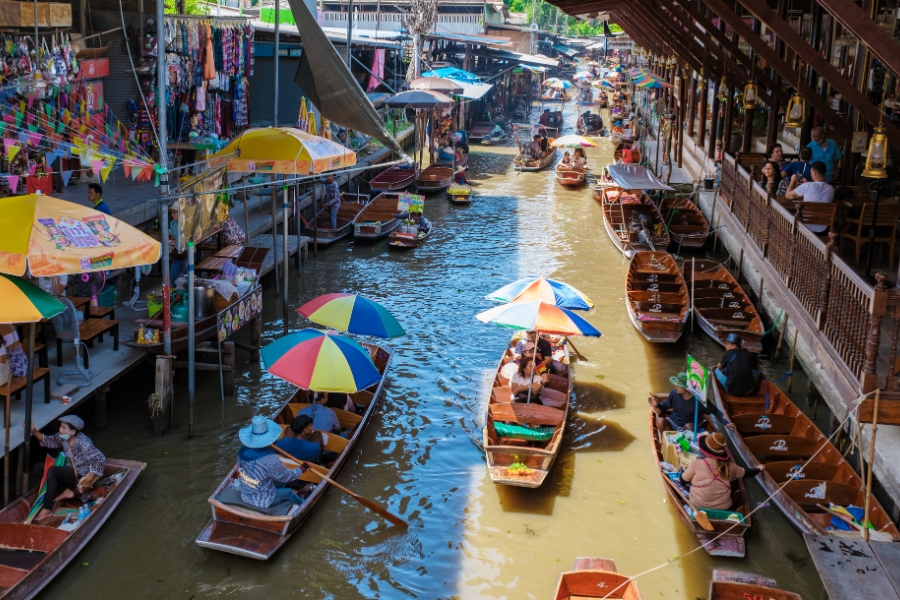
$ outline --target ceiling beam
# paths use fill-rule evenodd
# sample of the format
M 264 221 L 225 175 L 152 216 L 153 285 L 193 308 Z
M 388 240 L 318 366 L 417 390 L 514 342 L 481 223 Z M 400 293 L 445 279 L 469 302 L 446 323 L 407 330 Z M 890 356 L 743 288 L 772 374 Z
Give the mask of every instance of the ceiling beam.
M 680 62 L 689 64 L 692 69 L 699 72 L 702 65 L 702 47 L 694 40 L 685 35 L 683 31 L 679 31 L 670 21 L 647 17 L 653 11 L 647 4 L 637 2 L 625 6 L 622 10 L 632 15 L 635 21 L 643 24 L 647 30 L 655 32 L 661 39 L 666 40 L 680 58 Z
M 805 39 L 768 7 L 764 0 L 738 0 L 790 47 L 796 52 L 823 78 L 873 124 L 878 124 L 882 112 L 873 104 L 848 80 L 837 71 L 820 53 L 807 43 Z M 900 148 L 900 130 L 890 122 L 884 123 L 888 138 L 895 147 Z M 878 28 L 873 22 L 871 30 Z
M 745 40 L 764 60 L 774 68 L 782 78 L 791 81 L 796 78 L 796 74 L 785 61 L 778 56 L 744 21 L 721 0 L 703 0 L 703 2 L 731 27 L 735 33 Z M 829 123 L 837 131 L 846 139 L 852 138 L 853 128 L 833 110 L 828 102 L 806 83 L 801 81 L 798 91 Z M 787 45 L 793 47 L 788 38 L 783 38 Z M 781 37 L 781 33 L 775 32 Z
M 900 77 L 900 44 L 878 25 L 858 6 L 850 0 L 817 0 L 831 14 L 896 75 Z

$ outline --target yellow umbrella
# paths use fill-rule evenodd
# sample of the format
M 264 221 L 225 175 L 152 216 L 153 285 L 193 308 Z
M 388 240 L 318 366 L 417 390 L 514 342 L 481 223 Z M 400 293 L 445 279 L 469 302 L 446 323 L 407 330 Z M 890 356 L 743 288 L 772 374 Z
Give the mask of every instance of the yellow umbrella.
M 34 276 L 51 276 L 117 269 L 152 264 L 158 261 L 160 256 L 159 242 L 135 228 L 95 209 L 44 195 L 27 195 L 0 198 L 0 273 L 22 276 L 27 268 Z
M 294 128 L 271 128 L 250 129 L 237 137 L 211 159 L 212 166 L 226 162 L 228 170 L 232 172 L 263 172 L 285 174 L 312 174 L 356 165 L 356 153 L 340 145 L 320 137 L 313 136 Z
M 307 129 L 307 133 L 311 135 L 318 136 L 315 114 L 310 110 L 310 115 L 308 121 Z

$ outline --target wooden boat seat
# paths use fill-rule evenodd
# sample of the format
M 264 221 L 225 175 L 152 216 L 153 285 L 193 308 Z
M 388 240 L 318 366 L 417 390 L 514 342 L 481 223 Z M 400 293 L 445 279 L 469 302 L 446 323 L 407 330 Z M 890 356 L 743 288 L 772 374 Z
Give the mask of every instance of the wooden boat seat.
M 508 422 L 523 425 L 548 425 L 557 426 L 562 423 L 565 415 L 563 410 L 536 404 L 514 403 L 495 403 L 489 405 L 489 414 L 494 421 Z
M 803 437 L 786 435 L 771 435 L 767 434 L 748 437 L 743 440 L 750 451 L 757 457 L 764 456 L 783 458 L 785 457 L 808 458 L 814 454 L 819 445 L 819 441 Z
M 766 472 L 779 484 L 787 480 L 789 477 L 794 478 L 794 473 L 797 473 L 803 465 L 805 461 L 791 460 L 793 461 L 778 461 L 766 463 Z M 821 462 L 817 460 L 810 463 L 805 466 L 800 474 L 801 479 L 830 480 L 834 479 L 838 470 L 838 465 Z
M 793 430 L 796 420 L 796 418 L 780 414 L 764 413 L 751 413 L 747 414 L 733 415 L 732 420 L 740 433 L 745 436 L 750 435 L 767 434 L 774 435 L 789 435 Z
M 646 282 L 667 283 L 680 282 L 683 278 L 678 274 L 662 273 L 658 271 L 653 272 L 647 271 L 638 271 L 633 280 L 635 282 Z
M 861 488 L 838 482 L 810 479 L 806 478 L 798 481 L 792 481 L 785 486 L 783 491 L 800 506 L 812 507 L 807 509 L 813 512 L 817 512 L 815 505 L 820 504 L 827 506 L 831 503 L 842 506 L 846 506 L 850 504 L 857 504 L 862 494 Z
M 680 283 L 661 283 L 651 282 L 635 281 L 631 283 L 632 289 L 636 291 L 643 291 L 669 293 L 675 293 L 683 291 Z
M 8 522 L 2 522 L 0 526 L 0 544 L 5 548 L 49 553 L 59 547 L 69 535 L 70 533 L 56 528 L 39 525 Z
M 331 432 L 322 432 L 327 434 L 326 444 L 323 446 L 323 450 L 327 452 L 331 452 L 339 454 L 344 450 L 349 443 L 349 440 Z M 282 430 L 282 434 L 279 439 L 284 436 L 285 432 L 289 427 L 289 424 L 279 424 Z
M 687 308 L 686 304 L 659 303 L 647 302 L 638 302 L 632 301 L 632 305 L 638 312 L 645 312 L 652 316 L 654 315 L 661 316 L 676 316 L 680 317 Z
M 0 565 L 0 588 L 11 588 L 20 582 L 29 574 L 28 570 L 2 565 Z
M 741 311 L 745 311 L 749 308 L 753 308 L 752 304 L 737 298 L 695 298 L 694 306 L 699 309 L 716 309 L 720 308 L 725 309 Z
M 340 409 L 326 407 L 335 412 L 342 428 L 353 430 L 357 427 L 362 420 L 362 416 Z M 292 418 L 296 418 L 297 414 L 302 410 L 310 406 L 310 403 L 293 403 L 293 402 L 288 405 L 291 410 Z
M 667 292 L 665 293 L 645 291 L 628 291 L 628 297 L 631 302 L 646 302 L 659 303 L 678 304 L 688 306 L 688 298 L 686 294 L 682 293 Z

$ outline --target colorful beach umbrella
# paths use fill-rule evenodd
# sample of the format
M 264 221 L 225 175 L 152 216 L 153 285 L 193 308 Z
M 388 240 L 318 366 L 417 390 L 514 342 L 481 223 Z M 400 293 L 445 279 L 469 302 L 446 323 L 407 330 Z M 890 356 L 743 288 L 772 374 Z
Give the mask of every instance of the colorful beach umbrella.
M 601 88 L 616 89 L 614 84 L 606 79 L 601 80 L 593 82 L 592 86 L 597 88 Z
M 368 335 L 387 338 L 405 335 L 405 332 L 392 314 L 380 304 L 370 299 L 358 295 L 341 293 L 333 293 L 320 296 L 298 308 L 296 312 L 313 322 L 334 329 L 360 335 Z
M 53 296 L 34 284 L 17 277 L 10 277 L 0 274 L 0 297 L 4 299 L 0 304 L 0 323 L 22 323 L 37 322 L 44 318 L 49 319 L 65 311 L 65 306 Z
M 583 71 L 576 73 L 573 77 L 573 78 L 578 79 L 593 79 L 594 75 L 589 72 Z
M 570 82 L 561 80 L 554 83 L 550 86 L 551 88 L 562 89 L 569 89 L 575 86 Z
M 554 77 L 552 77 L 547 79 L 541 84 L 544 86 L 550 86 L 562 80 L 559 79 Z
M 551 146 L 556 147 L 597 147 L 596 143 L 585 137 L 577 135 L 568 135 L 555 139 L 551 144 Z
M 262 172 L 299 175 L 314 174 L 355 165 L 357 158 L 356 153 L 336 142 L 294 128 L 278 127 L 266 127 L 246 130 L 213 156 L 210 160 L 210 166 L 214 167 L 225 163 L 229 172 Z M 310 129 L 315 130 L 315 114 L 310 111 L 308 121 Z
M 328 334 L 324 331 L 307 328 L 280 338 L 262 348 L 261 353 L 265 367 L 270 373 L 303 389 L 339 393 L 355 393 L 378 383 L 382 377 L 369 355 L 368 351 L 355 341 L 348 337 Z
M 594 303 L 584 294 L 572 286 L 561 282 L 540 277 L 525 277 L 511 283 L 489 294 L 486 299 L 504 303 L 540 301 L 571 310 L 589 310 L 594 307 Z
M 49 455 L 45 457 L 45 461 L 42 479 L 39 488 L 38 495 L 31 509 L 24 522 L 26 524 L 30 524 L 42 507 L 47 489 L 47 473 L 50 468 L 56 466 L 64 466 L 66 462 L 66 458 L 64 452 L 60 452 L 54 460 Z
M 33 276 L 51 276 L 121 269 L 157 263 L 160 256 L 160 243 L 141 231 L 94 208 L 39 194 L 0 198 L 0 273 L 23 276 L 27 268 Z
M 565 336 L 582 335 L 599 337 L 601 333 L 584 319 L 570 311 L 545 302 L 514 302 L 487 310 L 476 315 L 477 319 L 485 323 L 491 323 L 508 328 Z

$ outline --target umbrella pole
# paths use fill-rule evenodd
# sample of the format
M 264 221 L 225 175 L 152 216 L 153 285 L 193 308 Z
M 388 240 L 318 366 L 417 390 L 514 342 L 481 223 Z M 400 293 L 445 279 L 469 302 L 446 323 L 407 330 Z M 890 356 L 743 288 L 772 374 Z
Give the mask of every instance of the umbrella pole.
M 289 264 L 289 246 L 288 229 L 289 215 L 288 211 L 289 207 L 288 200 L 289 189 L 286 183 L 283 187 L 282 209 L 283 215 L 282 231 L 283 253 L 283 303 L 284 319 L 283 331 L 286 336 L 289 328 L 288 300 Z M 299 236 L 298 239 L 298 252 L 300 252 L 299 243 Z
M 692 257 L 691 286 L 691 333 L 693 334 L 694 330 L 695 312 L 694 302 L 695 296 L 695 281 L 696 277 L 695 270 L 695 257 Z
M 5 430 L 4 451 L 3 466 L 4 470 L 3 503 L 5 507 L 9 502 L 9 486 L 10 464 L 9 456 L 10 452 L 10 430 L 11 408 L 11 381 L 12 377 L 10 373 L 8 380 L 5 407 Z
M 33 378 L 35 337 L 36 323 L 29 323 L 28 336 L 28 368 L 26 386 L 26 396 L 24 422 L 27 432 L 23 445 L 22 493 L 28 492 L 28 483 L 30 468 L 30 446 L 33 399 L 34 377 Z
M 250 222 L 248 204 L 248 195 L 247 188 L 244 186 L 243 193 L 244 214 L 245 218 L 245 232 L 246 234 L 245 245 L 250 245 Z
M 277 233 L 276 210 L 276 190 L 273 174 L 273 178 L 271 192 L 271 211 L 272 233 L 273 268 L 275 281 L 276 293 L 280 295 L 280 284 L 277 260 Z
M 188 378 L 189 406 L 189 424 L 188 432 L 190 440 L 194 437 L 195 427 L 194 417 L 195 413 L 195 336 L 196 303 L 194 291 L 195 279 L 195 247 L 193 241 L 188 241 L 187 245 L 188 263 L 188 311 Z M 216 332 L 218 338 L 218 326 Z

